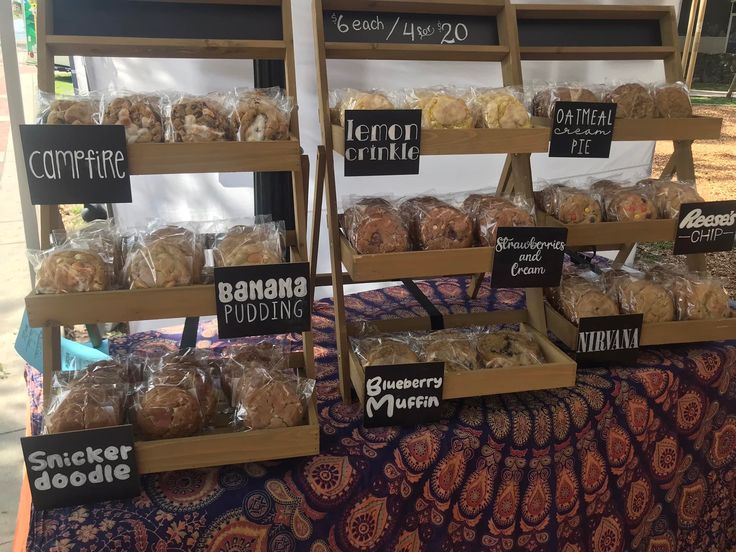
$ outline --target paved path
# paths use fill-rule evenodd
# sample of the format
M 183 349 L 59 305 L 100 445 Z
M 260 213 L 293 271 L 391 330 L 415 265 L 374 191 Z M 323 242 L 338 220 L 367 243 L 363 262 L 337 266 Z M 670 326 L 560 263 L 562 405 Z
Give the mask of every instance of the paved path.
M 25 430 L 26 416 L 26 394 L 23 376 L 24 363 L 15 352 L 14 343 L 23 310 L 23 298 L 29 292 L 30 283 L 25 253 L 25 245 L 14 155 L 10 138 L 10 126 L 3 68 L 0 64 L 0 254 L 2 287 L 0 291 L 0 369 L 0 429 L 0 552 L 10 551 L 16 520 L 18 499 L 23 466 L 19 439 Z M 32 109 L 36 67 L 21 65 L 21 76 L 26 107 Z M 22 60 L 23 53 L 19 51 L 19 56 Z

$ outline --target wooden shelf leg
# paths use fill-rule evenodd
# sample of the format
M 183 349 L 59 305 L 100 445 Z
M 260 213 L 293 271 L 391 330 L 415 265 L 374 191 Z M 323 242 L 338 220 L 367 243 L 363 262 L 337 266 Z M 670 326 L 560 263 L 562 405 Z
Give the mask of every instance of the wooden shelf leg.
M 313 218 L 312 231 L 310 241 L 310 260 L 311 282 L 315 282 L 318 259 L 320 231 L 321 229 L 321 219 L 323 198 L 326 162 L 325 161 L 326 153 L 325 146 L 319 145 L 317 152 L 315 186 L 313 202 Z
M 61 355 L 60 344 L 61 328 L 58 326 L 43 327 L 43 411 L 46 412 L 51 400 L 52 395 L 51 391 L 55 373 L 61 370 Z
M 472 299 L 476 299 L 483 281 L 485 277 L 485 273 L 481 273 L 472 275 L 469 285 L 468 293 Z
M 316 379 L 316 368 L 314 356 L 314 340 L 312 331 L 302 333 L 302 335 L 305 366 L 305 371 L 308 378 L 312 379 Z
M 544 301 L 542 289 L 538 288 L 527 288 L 525 290 L 529 324 L 541 333 L 546 336 L 547 332 L 547 326 L 546 315 L 544 307 Z
M 613 262 L 613 266 L 616 268 L 623 266 L 636 245 L 636 243 L 632 243 L 628 244 L 623 244 L 623 247 L 620 249 Z

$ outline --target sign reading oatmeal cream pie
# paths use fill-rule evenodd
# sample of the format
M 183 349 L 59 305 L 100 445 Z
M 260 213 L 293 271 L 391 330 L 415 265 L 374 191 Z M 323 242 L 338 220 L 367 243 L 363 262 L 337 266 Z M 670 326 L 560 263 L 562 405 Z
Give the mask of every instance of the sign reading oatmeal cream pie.
M 136 460 L 132 425 L 112 427 L 20 438 L 34 507 L 42 510 L 105 501 L 131 498 L 140 495 L 141 487 Z
M 20 125 L 22 145 L 32 204 L 37 205 L 103 203 L 128 203 L 132 201 L 125 129 L 122 125 Z
M 440 418 L 444 379 L 444 362 L 432 362 L 396 365 L 365 366 L 364 412 L 364 427 L 408 426 L 436 421 Z
M 324 15 L 324 33 L 326 42 L 390 43 L 399 44 L 470 45 L 498 45 L 499 41 L 497 23 L 495 17 L 489 16 L 452 15 L 446 14 L 345 11 L 325 10 Z
M 344 176 L 370 176 L 419 174 L 421 131 L 421 110 L 345 110 Z
M 309 280 L 309 263 L 286 263 L 280 264 L 227 267 L 216 267 L 214 271 L 218 333 L 220 339 L 309 331 L 311 321 L 311 288 Z
M 635 360 L 639 347 L 643 318 L 643 314 L 631 314 L 610 316 L 581 318 L 578 327 L 578 340 L 576 354 L 576 359 L 579 364 L 611 363 L 631 362 Z
M 555 106 L 550 142 L 549 157 L 584 158 L 609 158 L 611 146 L 613 136 L 617 105 L 613 103 L 568 102 L 558 101 Z
M 539 287 L 557 287 L 560 282 L 568 229 L 555 227 L 498 227 L 491 277 L 491 286 L 495 288 L 508 287 L 534 288 Z
M 680 209 L 673 254 L 682 254 L 705 253 L 723 251 L 731 251 L 734 247 L 734 239 L 736 235 L 736 200 L 682 204 Z

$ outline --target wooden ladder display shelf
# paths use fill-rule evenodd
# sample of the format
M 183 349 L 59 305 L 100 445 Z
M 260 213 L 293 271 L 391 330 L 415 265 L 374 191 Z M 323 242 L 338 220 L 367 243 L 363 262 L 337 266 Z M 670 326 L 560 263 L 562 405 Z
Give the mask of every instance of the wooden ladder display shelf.
M 320 112 L 324 146 L 318 152 L 313 234 L 311 255 L 313 271 L 316 265 L 323 186 L 326 191 L 327 229 L 329 234 L 340 388 L 343 400 L 351 402 L 351 382 L 359 398 L 363 399 L 365 369 L 350 347 L 349 338 L 358 334 L 359 325 L 346 320 L 343 285 L 347 283 L 388 281 L 486 273 L 492 265 L 493 252 L 490 247 L 364 255 L 356 252 L 341 229 L 337 205 L 337 190 L 333 154 L 344 154 L 344 128 L 331 124 L 327 64 L 328 59 L 466 61 L 500 62 L 504 85 L 521 85 L 521 73 L 513 8 L 503 0 L 413 0 L 396 2 L 389 0 L 314 0 L 313 9 Z M 568 386 L 575 384 L 576 364 L 547 339 L 543 298 L 541 289 L 527 289 L 526 294 L 527 309 L 523 310 L 450 315 L 443 318 L 446 328 L 499 323 L 525 323 L 544 350 L 548 363 L 540 365 L 445 374 L 444 399 Z M 341 42 L 325 42 L 325 26 L 332 12 L 352 11 L 406 14 L 466 15 L 488 17 L 497 25 L 498 43 L 480 46 Z M 508 154 L 506 165 L 512 167 L 518 189 L 531 189 L 530 153 L 547 151 L 549 128 L 503 129 L 422 130 L 421 155 L 482 154 Z M 380 331 L 428 330 L 431 326 L 429 317 L 407 319 L 394 319 L 371 322 Z M 326 285 L 325 275 L 315 275 L 316 285 Z
M 88 12 L 71 22 L 76 10 L 71 0 L 38 0 L 38 74 L 40 91 L 54 93 L 54 55 L 115 57 L 206 58 L 281 60 L 285 63 L 286 94 L 296 99 L 291 0 L 177 0 L 165 3 L 147 0 L 147 14 L 160 18 L 159 25 L 149 26 L 158 36 L 137 36 L 138 28 L 126 27 L 134 8 L 125 1 L 105 0 L 82 9 L 103 10 L 102 19 L 113 20 L 119 14 L 121 25 L 112 25 L 109 35 L 101 36 L 107 26 Z M 52 295 L 28 295 L 26 302 L 30 325 L 43 328 L 44 407 L 48 406 L 53 372 L 60 370 L 60 325 L 93 324 L 112 321 L 149 320 L 214 315 L 216 311 L 214 285 L 195 285 L 163 289 L 122 290 Z M 286 233 L 292 262 L 307 261 L 306 236 L 306 210 L 308 159 L 301 154 L 297 112 L 294 108 L 290 126 L 290 140 L 254 143 L 238 142 L 135 144 L 128 147 L 130 174 L 139 175 L 219 172 L 286 171 L 292 174 L 296 230 Z M 313 398 L 308 405 L 308 423 L 302 426 L 245 432 L 221 431 L 185 438 L 135 442 L 139 472 L 147 473 L 311 455 L 319 453 L 319 427 Z M 201 37 L 202 29 L 193 29 L 191 38 L 180 35 L 191 31 L 184 27 L 171 31 L 165 22 L 193 9 L 199 17 L 206 16 L 223 22 L 225 26 L 211 25 L 206 38 Z M 304 352 L 290 354 L 289 366 L 304 370 L 308 377 L 314 378 L 313 342 L 311 332 L 302 333 Z M 51 230 L 62 227 L 57 205 L 40 207 L 41 246 L 49 247 Z M 246 28 L 253 9 L 270 23 L 277 39 L 252 39 L 253 28 Z M 167 32 L 175 32 L 176 38 L 168 38 Z
M 663 60 L 666 82 L 673 83 L 683 80 L 679 51 L 676 14 L 672 6 L 620 6 L 520 4 L 515 7 L 521 60 Z M 722 119 L 694 116 L 689 118 L 635 119 L 616 119 L 613 141 L 672 140 L 675 150 L 660 177 L 667 179 L 676 175 L 681 180 L 696 181 L 691 144 L 698 139 L 719 139 Z M 677 221 L 670 219 L 635 222 L 606 222 L 595 224 L 568 225 L 568 247 L 582 250 L 594 246 L 599 250 L 619 249 L 615 263 L 623 264 L 638 242 L 674 241 Z M 736 336 L 736 318 L 719 320 L 683 321 L 643 324 L 640 345 L 665 344 L 729 339 Z M 547 320 L 550 330 L 572 349 L 577 347 L 577 328 L 546 302 Z M 705 269 L 705 254 L 688 255 L 687 264 L 691 270 Z M 550 226 L 564 226 L 558 220 L 538 211 L 539 223 Z M 552 127 L 549 119 L 533 117 L 534 125 Z M 525 195 L 531 194 L 531 188 L 517 189 Z M 568 32 L 560 33 L 561 26 Z

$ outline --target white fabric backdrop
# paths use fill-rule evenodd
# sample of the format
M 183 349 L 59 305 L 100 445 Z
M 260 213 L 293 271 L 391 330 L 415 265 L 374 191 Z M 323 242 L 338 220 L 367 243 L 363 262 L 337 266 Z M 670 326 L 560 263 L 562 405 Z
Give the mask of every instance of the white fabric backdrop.
M 223 173 L 202 175 L 177 175 L 133 177 L 133 204 L 118 206 L 116 214 L 121 227 L 141 224 L 153 217 L 169 220 L 204 220 L 224 217 L 251 216 L 253 212 L 252 175 Z M 85 65 L 91 89 L 123 88 L 138 91 L 161 90 L 183 90 L 194 94 L 238 86 L 252 86 L 252 62 L 225 60 L 180 60 L 87 58 Z M 417 87 L 440 84 L 502 86 L 500 66 L 494 63 L 465 62 L 461 63 L 338 60 L 327 63 L 330 88 Z M 505 158 L 501 155 L 422 157 L 420 175 L 407 177 L 338 178 L 340 196 L 366 192 L 411 194 L 432 190 L 439 192 L 463 191 L 486 187 L 495 188 Z M 310 0 L 292 0 L 300 126 L 302 147 L 314 164 L 316 148 L 321 141 L 317 106 L 311 4 Z M 615 173 L 630 177 L 649 175 L 654 145 L 650 142 L 621 142 L 613 144 L 610 158 L 603 160 L 577 160 L 551 159 L 541 153 L 532 156 L 532 167 L 535 180 Z M 664 79 L 663 63 L 653 61 L 555 62 L 523 62 L 524 81 L 529 84 L 538 81 L 655 81 Z M 329 266 L 326 233 L 322 232 L 318 272 L 328 272 Z M 660 0 L 652 4 L 679 5 L 679 0 Z M 342 174 L 342 159 L 336 155 L 336 169 L 338 176 Z M 319 296 L 330 295 L 330 290 L 322 289 Z M 599 3 L 637 3 L 633 2 L 594 2 Z

